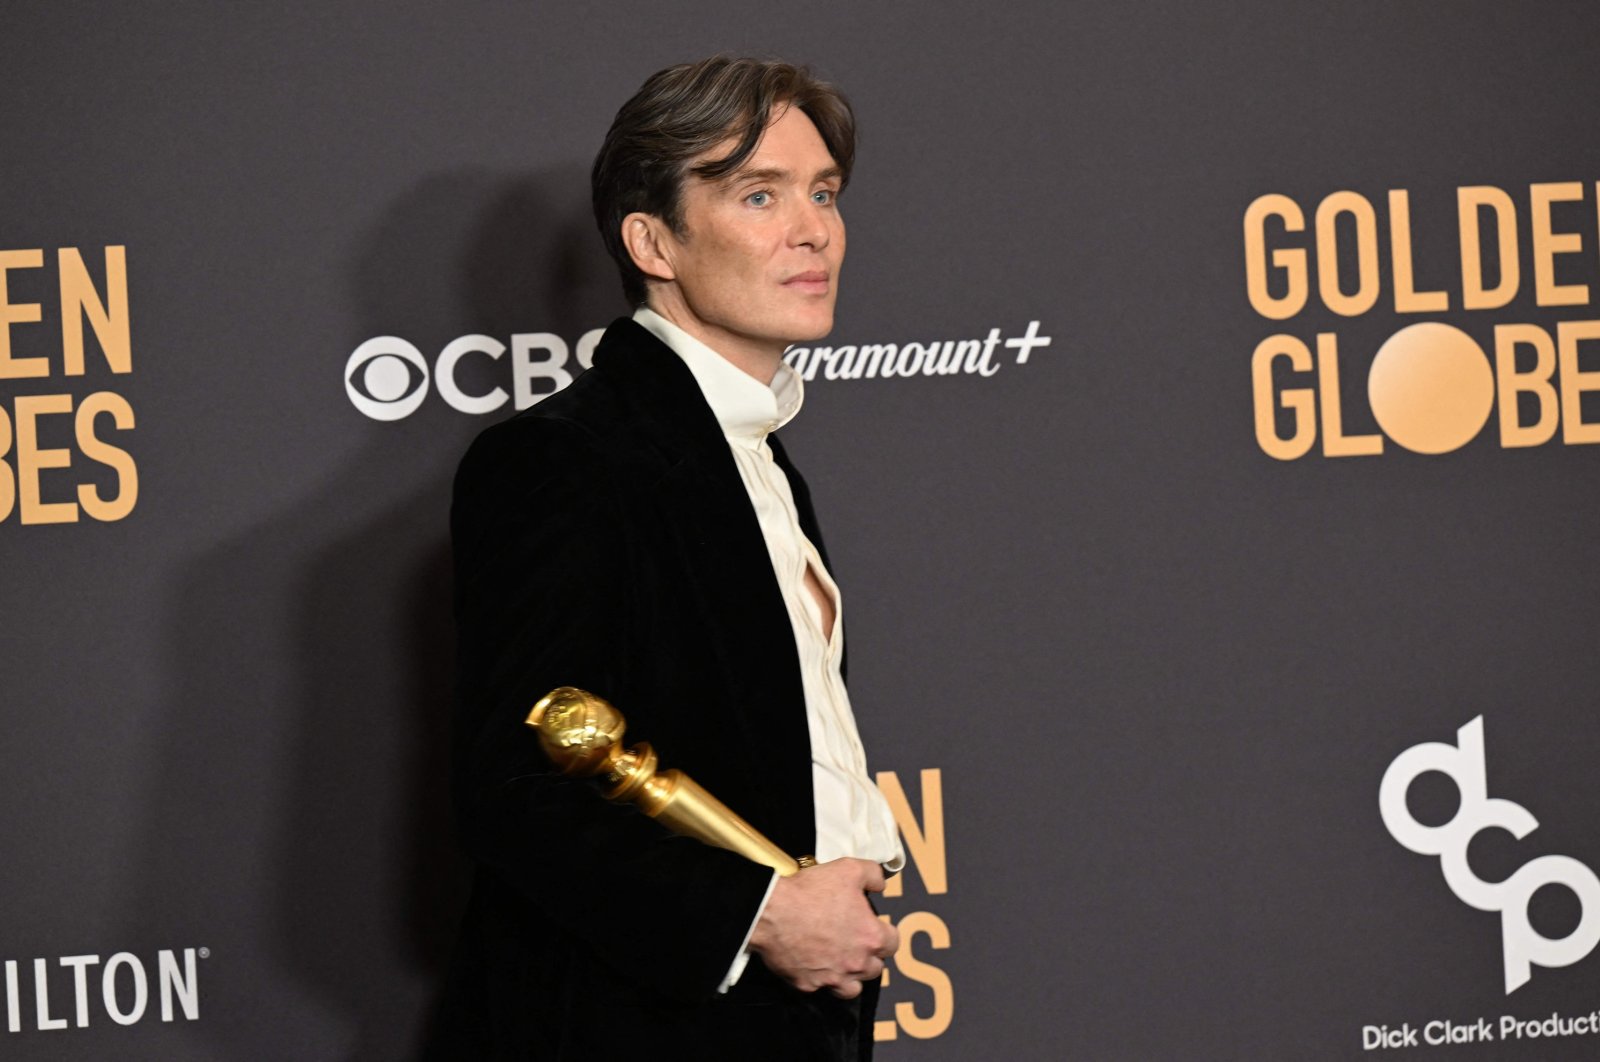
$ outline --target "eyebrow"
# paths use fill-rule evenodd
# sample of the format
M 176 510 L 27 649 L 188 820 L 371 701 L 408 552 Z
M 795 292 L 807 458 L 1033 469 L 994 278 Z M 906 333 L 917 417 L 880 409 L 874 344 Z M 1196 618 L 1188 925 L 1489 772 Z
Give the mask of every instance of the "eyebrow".
M 730 185 L 752 181 L 769 181 L 780 182 L 792 179 L 792 171 L 776 168 L 740 169 L 726 178 L 726 183 Z M 842 169 L 836 165 L 818 171 L 812 179 L 817 181 L 842 177 Z

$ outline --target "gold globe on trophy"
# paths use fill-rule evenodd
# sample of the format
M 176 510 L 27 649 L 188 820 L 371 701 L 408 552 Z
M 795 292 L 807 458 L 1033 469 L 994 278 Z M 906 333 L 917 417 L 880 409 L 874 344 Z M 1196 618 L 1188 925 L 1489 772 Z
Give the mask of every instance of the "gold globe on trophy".
M 602 777 L 606 799 L 632 803 L 672 831 L 735 852 L 786 877 L 815 862 L 808 857 L 794 859 L 680 770 L 657 771 L 657 756 L 647 742 L 628 749 L 622 743 L 626 723 L 620 711 L 598 695 L 571 687 L 559 687 L 538 700 L 525 722 L 537 732 L 545 752 L 565 776 Z

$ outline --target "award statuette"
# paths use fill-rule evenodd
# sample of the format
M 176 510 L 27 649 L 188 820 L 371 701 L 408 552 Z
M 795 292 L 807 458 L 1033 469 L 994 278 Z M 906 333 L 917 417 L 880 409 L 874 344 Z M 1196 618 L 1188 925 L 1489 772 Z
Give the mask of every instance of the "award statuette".
M 542 747 L 564 775 L 579 777 L 604 776 L 606 799 L 630 802 L 674 832 L 735 852 L 786 877 L 813 861 L 794 859 L 678 769 L 657 772 L 657 756 L 647 742 L 628 749 L 621 744 L 626 724 L 621 713 L 602 697 L 573 687 L 559 687 L 538 700 L 525 722 L 537 731 Z

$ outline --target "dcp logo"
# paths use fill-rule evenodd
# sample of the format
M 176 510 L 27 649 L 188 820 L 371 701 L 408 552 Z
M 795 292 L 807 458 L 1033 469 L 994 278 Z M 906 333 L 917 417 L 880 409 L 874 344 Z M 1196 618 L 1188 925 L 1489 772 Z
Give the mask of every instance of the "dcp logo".
M 1568 966 L 1586 957 L 1600 941 L 1600 879 L 1584 864 L 1568 856 L 1548 855 L 1532 859 L 1500 883 L 1486 883 L 1474 874 L 1466 861 L 1469 842 L 1483 829 L 1502 828 L 1520 840 L 1537 828 L 1537 819 L 1523 807 L 1508 800 L 1487 797 L 1483 728 L 1481 715 L 1458 729 L 1457 745 L 1432 742 L 1417 745 L 1401 753 L 1388 767 L 1380 784 L 1379 803 L 1383 822 L 1395 840 L 1415 853 L 1439 857 L 1444 878 L 1457 897 L 1475 909 L 1501 912 L 1505 990 L 1509 994 L 1530 980 L 1530 963 L 1549 968 Z M 1562 884 L 1575 894 L 1582 910 L 1578 924 L 1567 937 L 1553 940 L 1537 932 L 1528 921 L 1528 906 L 1533 893 L 1546 884 Z M 1449 776 L 1459 791 L 1459 807 L 1450 821 L 1437 827 L 1416 822 L 1406 803 L 1412 781 L 1430 770 Z

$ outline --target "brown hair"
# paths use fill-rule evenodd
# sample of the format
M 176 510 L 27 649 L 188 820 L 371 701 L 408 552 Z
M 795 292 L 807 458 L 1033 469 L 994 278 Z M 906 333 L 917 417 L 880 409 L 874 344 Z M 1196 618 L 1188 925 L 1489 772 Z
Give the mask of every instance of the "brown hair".
M 627 299 L 635 306 L 644 303 L 647 283 L 622 242 L 621 221 L 633 211 L 661 217 L 674 231 L 682 235 L 681 188 L 686 173 L 712 181 L 736 172 L 755 150 L 776 109 L 786 104 L 798 107 L 814 124 L 841 173 L 841 189 L 848 181 L 855 154 L 854 114 L 846 98 L 833 86 L 814 77 L 807 69 L 779 61 L 719 56 L 666 68 L 651 76 L 617 114 L 596 157 L 591 176 L 593 211 L 607 250 L 618 265 Z M 730 153 L 690 167 L 690 161 L 731 138 L 737 142 Z

